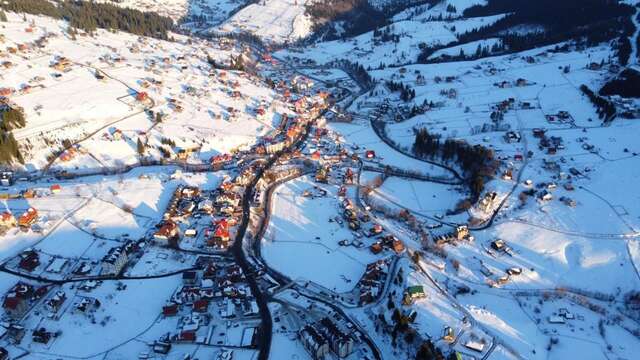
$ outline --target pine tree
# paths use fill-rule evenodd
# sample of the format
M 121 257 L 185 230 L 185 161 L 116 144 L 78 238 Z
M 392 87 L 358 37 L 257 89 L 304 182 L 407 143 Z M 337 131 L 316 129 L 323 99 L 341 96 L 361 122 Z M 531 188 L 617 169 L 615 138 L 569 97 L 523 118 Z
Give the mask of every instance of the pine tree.
M 138 138 L 137 141 L 137 151 L 140 156 L 143 156 L 145 152 L 145 146 L 142 142 L 140 138 Z
M 8 20 L 5 12 L 1 10 L 0 11 L 0 22 L 7 22 Z

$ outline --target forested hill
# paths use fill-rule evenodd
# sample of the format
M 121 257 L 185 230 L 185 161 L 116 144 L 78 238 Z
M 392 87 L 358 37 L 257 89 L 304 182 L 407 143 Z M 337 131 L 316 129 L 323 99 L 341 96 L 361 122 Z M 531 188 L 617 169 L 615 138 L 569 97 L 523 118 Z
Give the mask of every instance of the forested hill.
M 142 12 L 138 10 L 119 7 L 109 4 L 67 0 L 50 1 L 46 0 L 2 0 L 0 4 L 0 8 L 8 11 L 38 15 L 44 15 L 59 19 L 67 20 L 70 26 L 90 32 L 99 28 L 119 30 L 138 35 L 148 36 L 167 40 L 167 32 L 173 28 L 174 24 L 172 20 L 154 13 Z

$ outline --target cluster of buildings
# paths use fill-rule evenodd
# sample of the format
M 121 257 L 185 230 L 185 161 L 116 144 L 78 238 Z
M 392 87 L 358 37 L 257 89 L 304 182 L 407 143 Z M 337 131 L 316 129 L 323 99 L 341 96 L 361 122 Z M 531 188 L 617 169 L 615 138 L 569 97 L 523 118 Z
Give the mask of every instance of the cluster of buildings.
M 315 323 L 305 325 L 300 331 L 299 335 L 303 345 L 314 360 L 321 360 L 326 358 L 329 353 L 333 353 L 339 358 L 345 358 L 351 354 L 354 350 L 355 340 L 347 330 L 340 326 L 329 318 L 326 317 Z
M 399 255 L 405 252 L 405 248 L 404 243 L 399 239 L 391 234 L 387 234 L 379 237 L 370 247 L 371 252 L 374 254 L 380 254 L 383 250 L 387 249 L 392 250 L 395 254 Z
M 548 155 L 556 155 L 557 151 L 565 148 L 563 142 L 563 138 L 558 136 L 546 136 L 546 130 L 538 128 L 532 130 L 533 136 L 539 140 L 538 146 L 540 150 L 546 150 Z
M 110 276 L 116 276 L 120 274 L 134 254 L 140 250 L 144 243 L 143 241 L 136 242 L 132 240 L 128 240 L 125 244 L 111 248 L 101 261 L 101 275 Z
M 435 235 L 433 237 L 433 242 L 439 246 L 453 242 L 466 240 L 469 241 L 473 241 L 473 236 L 471 235 L 467 225 L 458 225 L 452 232 L 448 232 L 443 234 Z
M 380 293 L 384 288 L 387 278 L 389 270 L 389 259 L 381 259 L 367 265 L 365 271 L 355 287 L 359 292 L 359 304 L 361 305 L 370 303 L 379 297 Z
M 175 334 L 166 339 L 171 342 L 194 342 L 207 344 L 211 341 L 213 325 L 209 324 L 213 317 L 230 320 L 240 317 L 244 319 L 257 318 L 259 312 L 258 307 L 249 287 L 246 283 L 246 278 L 239 266 L 233 263 L 224 262 L 208 257 L 199 257 L 196 262 L 196 270 L 185 271 L 182 275 L 182 284 L 162 308 L 162 316 L 167 317 L 178 317 L 179 320 Z
M 225 250 L 231 245 L 230 240 L 238 220 L 242 213 L 242 187 L 236 183 L 224 182 L 214 191 L 203 194 L 197 187 L 181 186 L 176 189 L 164 215 L 163 220 L 158 226 L 158 230 L 154 234 L 154 239 L 171 247 L 178 247 L 183 236 L 190 237 L 196 237 L 203 230 L 203 245 L 219 250 Z M 189 228 L 183 231 L 179 225 L 189 218 L 198 218 L 208 215 L 211 219 L 211 226 L 203 229 Z
M 523 78 L 519 78 L 514 81 L 507 81 L 505 80 L 500 82 L 494 83 L 494 86 L 500 88 L 501 88 L 522 87 L 535 84 L 534 82 L 530 82 Z

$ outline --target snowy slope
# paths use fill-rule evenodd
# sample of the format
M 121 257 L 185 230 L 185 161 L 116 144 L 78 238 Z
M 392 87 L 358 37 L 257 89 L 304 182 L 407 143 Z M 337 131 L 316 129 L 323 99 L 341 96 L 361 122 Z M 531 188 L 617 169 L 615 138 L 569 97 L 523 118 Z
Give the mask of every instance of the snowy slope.
M 155 149 L 163 138 L 171 138 L 178 148 L 198 147 L 200 151 L 195 158 L 205 162 L 212 156 L 254 142 L 256 137 L 271 130 L 280 120 L 279 113 L 288 111 L 284 105 L 274 101 L 276 93 L 252 79 L 232 72 L 211 72 L 205 58 L 210 53 L 219 62 L 226 62 L 231 54 L 237 54 L 239 50 L 212 51 L 211 43 L 201 41 L 190 44 L 181 41 L 174 43 L 139 38 L 127 34 L 99 31 L 100 41 L 68 38 L 60 23 L 42 18 L 32 18 L 36 25 L 35 32 L 25 34 L 25 24 L 17 17 L 12 16 L 5 30 L 8 45 L 32 41 L 45 33 L 52 34 L 45 48 L 33 48 L 24 55 L 11 55 L 8 59 L 15 63 L 14 70 L 5 76 L 3 85 L 17 91 L 10 99 L 24 108 L 28 126 L 14 131 L 14 136 L 24 145 L 28 169 L 33 170 L 46 166 L 48 157 L 66 138 L 72 142 L 81 140 L 79 155 L 67 162 L 58 162 L 53 166 L 89 168 L 137 163 L 136 141 L 140 138 L 147 142 L 150 148 L 149 155 L 159 156 Z M 161 124 L 154 124 L 135 98 L 136 92 L 146 92 L 153 101 L 153 110 L 166 115 L 166 120 Z M 72 62 L 67 71 L 60 72 L 57 78 L 51 75 L 51 66 L 58 57 L 66 57 Z M 269 112 L 261 119 L 257 119 L 252 112 L 262 103 Z M 105 73 L 108 77 L 102 81 L 95 78 L 96 70 Z M 238 98 L 233 94 L 233 86 L 240 91 Z M 29 91 L 18 91 L 26 85 L 30 86 Z M 178 111 L 173 104 L 179 104 L 183 110 Z M 150 85 L 150 80 L 157 81 L 157 85 Z M 114 138 L 114 131 L 123 134 Z
M 248 6 L 242 9 L 229 19 L 218 27 L 215 31 L 224 32 L 244 32 L 256 35 L 268 43 L 282 43 L 288 41 L 294 41 L 310 34 L 312 29 L 312 22 L 309 16 L 305 12 L 305 6 L 308 0 L 265 0 Z
M 318 43 L 304 49 L 301 54 L 295 52 L 295 57 L 313 59 L 319 64 L 338 59 L 357 57 L 358 62 L 366 66 L 376 67 L 381 64 L 390 65 L 397 65 L 415 62 L 422 46 L 439 46 L 455 42 L 462 33 L 490 25 L 504 16 L 502 15 L 474 18 L 449 21 L 429 21 L 413 19 L 401 19 L 378 30 L 384 35 L 377 35 L 372 31 L 347 40 L 338 40 Z M 283 56 L 289 55 L 290 51 L 284 50 L 277 54 Z M 472 53 L 476 48 L 477 44 L 474 44 Z M 390 38 L 397 37 L 397 41 Z M 459 49 L 453 50 L 459 52 Z

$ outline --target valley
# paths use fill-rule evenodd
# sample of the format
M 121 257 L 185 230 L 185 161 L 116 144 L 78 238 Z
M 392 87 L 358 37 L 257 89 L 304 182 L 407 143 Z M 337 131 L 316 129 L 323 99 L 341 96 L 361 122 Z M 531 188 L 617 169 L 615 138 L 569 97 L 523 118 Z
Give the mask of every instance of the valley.
M 332 1 L 274 0 L 121 0 L 67 4 L 35 5 L 10 1 L 0 5 L 0 109 L 2 116 L 0 151 L 0 292 L 3 308 L 0 329 L 0 359 L 505 359 L 633 359 L 640 348 L 640 208 L 638 144 L 640 100 L 632 95 L 638 78 L 638 1 L 592 0 L 577 9 L 572 0 L 554 5 L 492 0 L 354 1 L 333 7 Z M 581 11 L 582 18 L 567 20 L 575 29 L 557 23 L 564 11 Z

